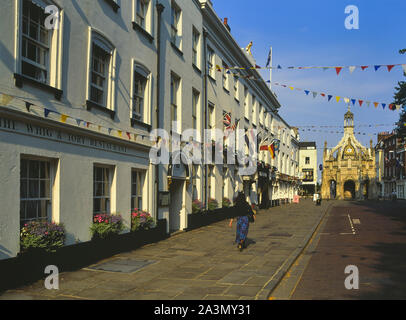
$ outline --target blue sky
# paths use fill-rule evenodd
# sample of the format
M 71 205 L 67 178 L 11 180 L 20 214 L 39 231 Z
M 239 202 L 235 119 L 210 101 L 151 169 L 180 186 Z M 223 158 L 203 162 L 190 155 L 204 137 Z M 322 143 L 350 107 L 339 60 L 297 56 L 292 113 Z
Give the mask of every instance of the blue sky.
M 406 63 L 406 56 L 398 53 L 399 49 L 406 48 L 406 20 L 404 16 L 406 9 L 406 1 L 396 0 L 381 1 L 361 0 L 332 0 L 284 1 L 262 0 L 212 0 L 216 12 L 221 19 L 227 16 L 233 37 L 243 47 L 253 40 L 252 53 L 258 65 L 265 66 L 270 45 L 273 47 L 273 66 L 327 66 L 370 65 Z M 362 71 L 358 68 L 351 74 L 344 68 L 338 77 L 334 69 L 288 70 L 275 70 L 272 77 L 274 82 L 344 97 L 387 103 L 393 103 L 394 88 L 399 80 L 405 80 L 401 67 L 394 67 L 390 73 L 382 67 L 376 73 L 373 68 Z M 280 113 L 290 125 L 296 126 L 317 125 L 343 125 L 343 117 L 347 107 L 342 100 L 338 103 L 317 97 L 307 96 L 302 92 L 273 85 L 273 90 L 276 94 L 282 106 Z M 364 103 L 361 108 L 358 104 L 352 108 L 356 125 L 394 124 L 399 118 L 399 111 L 392 112 L 387 109 L 368 107 Z M 306 132 L 300 131 L 302 141 L 316 141 L 318 148 L 322 148 L 325 140 L 331 148 L 341 139 L 341 134 Z M 349 15 L 344 13 L 346 5 L 356 5 L 359 10 L 359 30 L 347 30 L 344 25 L 345 18 Z M 391 130 L 393 126 L 355 128 L 355 131 L 369 134 Z M 370 138 L 376 143 L 376 136 L 356 135 L 360 142 L 368 147 Z M 262 74 L 265 80 L 269 80 L 269 72 L 263 70 Z M 322 163 L 322 150 L 319 150 L 318 162 Z

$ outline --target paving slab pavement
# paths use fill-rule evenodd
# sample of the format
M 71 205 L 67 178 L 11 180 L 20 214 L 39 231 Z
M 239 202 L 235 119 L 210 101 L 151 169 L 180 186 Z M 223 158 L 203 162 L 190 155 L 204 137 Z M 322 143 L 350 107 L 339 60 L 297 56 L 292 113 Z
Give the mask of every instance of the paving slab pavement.
M 158 243 L 147 245 L 134 251 L 119 254 L 99 262 L 125 263 L 121 260 L 133 259 L 153 261 L 155 262 L 133 273 L 111 272 L 86 268 L 77 271 L 60 273 L 59 290 L 45 290 L 43 279 L 30 285 L 13 290 L 9 290 L 0 295 L 0 299 L 85 299 L 174 300 L 223 300 L 232 299 L 236 300 L 267 299 L 269 293 L 279 281 L 309 240 L 327 210 L 333 206 L 334 201 L 323 201 L 321 206 L 315 206 L 311 200 L 303 200 L 298 204 L 291 204 L 260 211 L 254 224 L 250 224 L 248 247 L 241 253 L 234 244 L 236 225 L 235 221 L 232 228 L 228 228 L 228 221 L 223 221 L 193 231 L 180 233 Z

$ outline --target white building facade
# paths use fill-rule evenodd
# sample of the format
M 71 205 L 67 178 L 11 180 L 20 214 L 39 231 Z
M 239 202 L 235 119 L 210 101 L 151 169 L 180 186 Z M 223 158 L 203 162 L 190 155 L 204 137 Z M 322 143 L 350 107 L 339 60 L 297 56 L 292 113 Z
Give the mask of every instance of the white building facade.
M 210 0 L 166 0 L 92 1 L 12 0 L 2 6 L 0 28 L 3 32 L 0 42 L 0 158 L 1 162 L 0 259 L 15 257 L 20 250 L 19 239 L 21 226 L 28 221 L 39 220 L 63 223 L 67 232 L 67 245 L 91 240 L 90 228 L 94 215 L 100 213 L 121 214 L 128 233 L 131 223 L 130 214 L 136 207 L 150 212 L 155 219 L 167 219 L 167 232 L 187 229 L 187 215 L 192 213 L 192 200 L 199 200 L 206 204 L 213 198 L 221 205 L 224 198 L 232 200 L 237 190 L 244 191 L 250 201 L 267 207 L 282 199 L 288 203 L 297 192 L 299 161 L 297 132 L 278 115 L 279 102 L 255 69 L 242 70 L 237 73 L 228 67 L 252 68 L 254 60 L 234 40 L 228 28 L 217 16 Z M 267 151 L 245 149 L 245 154 L 255 159 L 258 170 L 252 175 L 238 175 L 238 164 L 176 164 L 174 160 L 179 156 L 173 148 L 173 141 L 179 139 L 178 147 L 183 147 L 189 140 L 184 130 L 195 129 L 202 134 L 193 138 L 194 145 L 203 143 L 204 129 L 224 129 L 225 114 L 229 115 L 233 129 L 257 129 L 259 143 L 267 137 L 280 140 L 280 149 L 273 160 Z M 169 147 L 171 163 L 157 165 L 151 164 L 150 151 L 156 141 Z M 56 28 L 46 28 L 45 23 L 50 16 L 48 6 L 56 10 L 59 20 L 50 20 Z M 157 140 L 150 140 L 150 133 L 155 129 L 164 129 L 169 135 L 157 134 Z M 234 147 L 229 137 L 219 144 L 225 149 Z
M 316 142 L 302 142 L 298 144 L 300 145 L 299 155 L 299 170 L 301 175 L 302 185 L 301 189 L 302 191 L 302 195 L 311 195 L 321 190 L 317 190 L 318 172 L 317 151 Z

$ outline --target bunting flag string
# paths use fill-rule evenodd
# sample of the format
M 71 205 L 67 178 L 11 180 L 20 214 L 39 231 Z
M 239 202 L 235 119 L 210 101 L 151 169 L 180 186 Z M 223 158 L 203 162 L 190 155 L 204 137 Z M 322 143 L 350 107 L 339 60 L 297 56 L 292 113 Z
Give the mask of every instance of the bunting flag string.
M 343 69 L 348 69 L 351 74 L 358 68 L 364 71 L 369 68 L 373 69 L 377 72 L 381 67 L 385 67 L 389 73 L 395 67 L 401 66 L 405 74 L 406 72 L 406 64 L 384 64 L 380 65 L 362 65 L 354 66 L 356 65 L 346 66 L 308 66 L 302 67 L 292 66 L 283 68 L 281 65 L 273 66 L 262 67 L 256 64 L 254 67 L 236 67 L 238 66 L 231 67 L 225 66 L 227 67 L 221 67 L 220 65 L 216 65 L 216 69 L 218 72 L 222 72 L 222 70 L 227 70 L 227 73 L 230 73 L 229 70 L 268 70 L 272 69 L 279 70 L 298 70 L 319 69 L 323 69 L 323 71 L 330 69 L 334 69 L 338 76 Z
M 397 110 L 401 110 L 402 105 L 376 102 L 373 102 L 369 100 L 361 99 L 357 99 L 339 96 L 332 95 L 327 95 L 326 93 L 322 92 L 324 93 L 320 93 L 320 96 L 324 98 L 327 96 L 330 102 L 331 98 L 335 96 L 337 103 L 342 99 L 346 104 L 350 104 L 351 102 L 354 107 L 357 103 L 361 108 L 364 103 L 369 107 L 372 103 L 376 109 L 380 104 L 384 110 L 387 105 L 389 109 L 393 111 Z M 295 89 L 299 91 L 302 91 L 302 89 L 296 88 L 286 85 L 275 82 L 273 82 L 274 85 L 279 86 L 293 90 Z M 315 91 L 305 90 L 303 90 L 306 95 L 309 95 L 310 92 L 312 92 L 313 98 L 317 98 L 316 97 L 319 93 Z M 271 81 L 267 81 L 268 83 Z
M 343 128 L 343 125 L 307 125 L 303 126 L 295 126 L 293 127 L 300 128 Z M 354 127 L 370 127 L 370 128 L 374 127 L 393 126 L 398 124 L 396 123 L 393 123 L 389 124 L 366 124 L 354 125 Z M 280 128 L 282 128 L 281 126 Z
M 0 92 L 0 105 L 5 107 L 9 105 L 13 100 L 17 100 L 23 102 L 27 111 L 27 112 L 31 112 L 33 107 L 37 107 L 43 109 L 43 114 L 46 119 L 53 113 L 59 116 L 58 120 L 62 123 L 67 123 L 67 119 L 71 119 L 75 121 L 79 128 L 83 122 L 83 126 L 89 129 L 94 126 L 100 133 L 104 128 L 110 136 L 114 130 L 120 138 L 123 138 L 123 131 L 118 129 L 108 128 L 98 124 L 97 125 L 85 120 L 73 117 L 66 114 L 63 114 L 57 111 L 49 109 L 44 107 L 25 100 L 21 98 Z M 140 135 L 143 141 L 145 137 L 149 137 L 146 135 L 141 135 L 137 133 L 133 133 L 126 131 L 126 134 L 129 140 L 131 140 L 131 136 L 133 136 L 135 142 Z

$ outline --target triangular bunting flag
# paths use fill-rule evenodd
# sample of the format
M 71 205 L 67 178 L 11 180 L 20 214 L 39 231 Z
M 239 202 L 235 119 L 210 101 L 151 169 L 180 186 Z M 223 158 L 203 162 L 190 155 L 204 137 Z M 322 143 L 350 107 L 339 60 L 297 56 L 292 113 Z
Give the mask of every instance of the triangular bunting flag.
M 305 95 L 309 95 L 310 91 L 306 90 L 303 91 L 307 94 Z
M 325 94 L 323 93 L 319 94 L 323 97 L 325 97 Z
M 367 107 L 369 107 L 371 102 L 370 101 L 366 101 Z
M 361 68 L 363 71 L 369 67 L 370 66 L 361 66 Z
M 386 105 L 387 104 L 383 103 L 382 104 L 383 109 L 385 109 Z
M 396 109 L 399 110 L 400 110 L 401 106 L 402 105 L 396 105 Z
M 88 129 L 91 123 L 89 122 L 88 123 L 87 121 L 86 126 Z
M 25 101 L 27 102 L 25 102 L 27 111 L 30 112 L 30 108 L 33 104 L 29 102 Z
M 345 96 L 344 100 L 346 104 L 348 104 L 350 99 L 346 97 Z
M 374 68 L 376 72 L 381 66 L 382 65 L 375 65 Z
M 359 100 L 360 107 L 361 105 L 362 107 L 363 101 L 364 100 Z
M 44 108 L 44 116 L 47 118 L 49 114 L 49 113 L 52 111 L 46 108 Z
M 380 104 L 378 102 L 374 102 L 375 109 L 376 108 L 378 108 L 376 107 Z
M 11 96 L 6 94 L 2 94 L 1 96 L 0 103 L 1 106 L 7 106 L 14 98 Z
M 122 131 L 118 130 L 117 131 L 117 132 L 120 138 L 121 136 L 122 138 Z
M 356 68 L 356 66 L 350 66 L 349 69 L 350 73 L 354 73 L 353 72 Z
M 80 126 L 80 123 L 83 121 L 80 119 L 76 119 L 77 125 Z
M 340 98 L 339 96 L 336 96 L 336 101 L 339 102 Z
M 278 64 L 277 69 L 281 69 L 283 68 L 279 65 Z
M 60 120 L 62 123 L 66 123 L 66 121 L 68 117 L 67 115 L 63 114 L 62 113 Z
M 111 134 L 112 128 L 108 128 L 108 134 Z
M 99 124 L 98 126 L 98 131 L 101 131 L 101 127 L 102 128 Z
M 328 67 L 324 67 L 322 68 L 324 72 L 325 71 L 329 69 Z
M 312 94 L 313 94 L 313 98 L 316 98 L 317 94 L 318 93 L 313 91 Z
M 389 109 L 393 111 L 396 109 L 394 105 L 395 104 L 389 104 Z
M 339 75 L 339 74 L 342 69 L 342 67 L 337 67 L 335 68 L 336 70 L 337 75 Z
M 393 65 L 387 65 L 388 72 L 392 71 L 390 70 L 395 66 Z
M 331 100 L 333 96 L 332 95 L 328 95 L 328 101 L 330 101 Z
M 352 104 L 355 105 L 356 99 L 351 99 Z
M 294 87 L 288 87 L 292 90 L 294 90 Z
M 128 132 L 126 132 L 126 133 L 128 137 L 130 141 L 131 139 L 131 134 Z
M 219 65 L 216 65 L 216 70 L 219 72 L 221 72 L 221 69 Z

